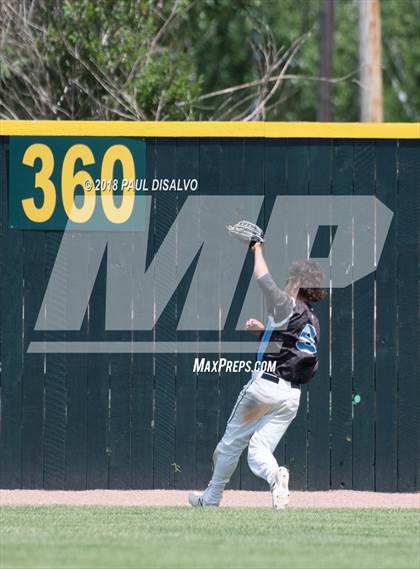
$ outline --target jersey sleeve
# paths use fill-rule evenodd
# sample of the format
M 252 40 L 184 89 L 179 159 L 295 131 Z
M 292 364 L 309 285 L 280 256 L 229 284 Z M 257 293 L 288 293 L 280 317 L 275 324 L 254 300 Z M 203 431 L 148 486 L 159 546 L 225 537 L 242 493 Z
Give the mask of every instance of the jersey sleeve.
M 294 299 L 283 290 L 279 288 L 269 273 L 256 280 L 258 283 L 263 293 L 268 305 L 268 310 L 274 321 L 274 326 L 284 324 L 284 320 L 289 319 L 293 312 L 295 304 Z

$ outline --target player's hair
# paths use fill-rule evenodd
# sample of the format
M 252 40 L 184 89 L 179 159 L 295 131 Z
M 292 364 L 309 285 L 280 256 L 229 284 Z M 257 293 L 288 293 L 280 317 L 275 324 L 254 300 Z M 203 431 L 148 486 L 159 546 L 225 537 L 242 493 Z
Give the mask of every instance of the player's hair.
M 302 261 L 296 261 L 291 264 L 289 268 L 289 278 L 299 280 L 301 285 L 298 296 L 304 301 L 310 303 L 318 302 L 326 297 L 327 291 L 321 287 L 324 279 L 324 274 L 320 266 L 316 261 L 310 260 L 304 260 Z

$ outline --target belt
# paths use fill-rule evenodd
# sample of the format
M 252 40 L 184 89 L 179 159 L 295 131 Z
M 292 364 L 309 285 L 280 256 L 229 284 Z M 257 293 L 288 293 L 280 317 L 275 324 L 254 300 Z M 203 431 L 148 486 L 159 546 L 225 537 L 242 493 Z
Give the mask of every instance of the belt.
M 301 387 L 299 383 L 295 382 L 290 382 L 278 376 L 273 375 L 266 372 L 263 372 L 260 377 L 263 379 L 273 382 L 278 384 L 280 380 L 287 381 L 285 382 L 290 383 L 291 387 L 294 388 L 301 389 Z

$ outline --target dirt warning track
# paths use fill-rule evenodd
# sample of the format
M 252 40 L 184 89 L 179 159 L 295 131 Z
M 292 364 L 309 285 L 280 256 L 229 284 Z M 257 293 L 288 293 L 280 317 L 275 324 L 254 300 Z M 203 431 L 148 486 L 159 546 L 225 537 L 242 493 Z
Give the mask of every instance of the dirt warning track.
M 87 505 L 110 506 L 187 506 L 189 491 L 179 490 L 105 490 L 71 491 L 21 490 L 0 490 L 0 506 L 27 505 L 56 505 L 83 506 Z M 382 493 L 355 491 L 338 490 L 336 491 L 311 492 L 295 491 L 290 494 L 290 508 L 420 508 L 420 493 Z M 269 492 L 235 491 L 225 491 L 222 507 L 271 507 L 271 496 Z

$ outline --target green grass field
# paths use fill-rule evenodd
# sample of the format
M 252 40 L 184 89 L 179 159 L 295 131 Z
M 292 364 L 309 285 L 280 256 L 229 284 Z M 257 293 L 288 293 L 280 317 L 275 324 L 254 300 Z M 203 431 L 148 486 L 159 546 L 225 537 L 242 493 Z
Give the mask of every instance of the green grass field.
M 122 568 L 167 568 L 192 569 L 223 568 L 352 569 L 382 568 L 403 569 L 419 569 L 419 510 L 400 510 L 300 509 L 277 512 L 267 509 L 218 509 L 196 510 L 184 508 L 151 508 L 79 507 L 52 506 L 48 507 L 4 507 L 0 509 L 1 537 L 0 568 L 17 568 Z

